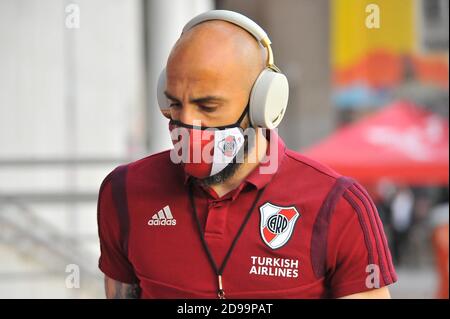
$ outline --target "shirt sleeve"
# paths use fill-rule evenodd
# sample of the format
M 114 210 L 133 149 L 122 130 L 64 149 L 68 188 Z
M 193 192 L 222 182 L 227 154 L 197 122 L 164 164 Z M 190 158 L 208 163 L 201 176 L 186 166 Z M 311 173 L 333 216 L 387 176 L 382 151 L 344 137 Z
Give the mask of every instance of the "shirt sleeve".
M 373 202 L 363 187 L 355 182 L 343 192 L 337 203 L 330 222 L 328 246 L 328 283 L 332 297 L 337 298 L 382 287 L 396 282 L 397 278 L 381 220 Z
M 104 179 L 100 188 L 97 205 L 98 232 L 100 243 L 100 248 L 99 269 L 107 276 L 117 281 L 130 284 L 138 282 L 132 265 L 128 259 L 122 246 L 123 240 L 121 233 L 120 221 L 118 213 L 115 206 L 115 200 L 112 196 L 122 196 L 119 194 L 113 194 L 112 180 L 115 178 L 115 170 Z

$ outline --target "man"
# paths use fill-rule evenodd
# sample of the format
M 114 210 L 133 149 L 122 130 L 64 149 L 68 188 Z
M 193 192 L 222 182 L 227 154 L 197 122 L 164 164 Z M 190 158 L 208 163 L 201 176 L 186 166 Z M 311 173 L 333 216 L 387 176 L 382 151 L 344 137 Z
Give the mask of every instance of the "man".
M 169 124 L 176 151 L 165 151 L 117 168 L 108 175 L 101 186 L 98 205 L 98 216 L 101 251 L 99 267 L 105 274 L 106 296 L 112 298 L 390 298 L 387 286 L 397 280 L 380 220 L 372 202 L 363 188 L 355 182 L 287 148 L 274 130 L 253 129 L 248 109 L 251 92 L 259 75 L 267 66 L 267 53 L 249 32 L 229 21 L 211 20 L 197 24 L 184 32 L 173 48 L 167 63 L 165 93 L 169 101 L 169 110 L 164 114 L 172 119 Z M 214 156 L 220 151 L 234 159 L 226 165 L 218 165 L 210 152 L 202 152 L 202 156 L 213 157 L 213 167 L 205 165 L 202 158 L 199 163 L 192 163 L 182 155 L 179 163 L 177 146 L 198 145 L 203 151 L 203 142 L 195 138 L 196 134 L 212 143 Z M 244 136 L 231 134 L 222 140 L 214 141 L 217 133 L 237 128 L 255 133 Z M 214 128 L 209 136 L 207 128 Z

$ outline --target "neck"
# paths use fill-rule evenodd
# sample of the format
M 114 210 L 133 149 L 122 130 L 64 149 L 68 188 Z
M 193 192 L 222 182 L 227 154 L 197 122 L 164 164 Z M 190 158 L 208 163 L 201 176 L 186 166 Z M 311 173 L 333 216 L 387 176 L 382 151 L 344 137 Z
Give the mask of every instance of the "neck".
M 244 163 L 242 163 L 236 171 L 231 177 L 222 183 L 213 185 L 211 187 L 220 197 L 226 194 L 239 186 L 242 182 L 259 164 L 264 157 L 266 153 L 268 144 L 267 140 L 262 133 L 262 130 L 258 128 L 257 130 L 256 143 L 255 147 L 252 149 L 246 157 Z

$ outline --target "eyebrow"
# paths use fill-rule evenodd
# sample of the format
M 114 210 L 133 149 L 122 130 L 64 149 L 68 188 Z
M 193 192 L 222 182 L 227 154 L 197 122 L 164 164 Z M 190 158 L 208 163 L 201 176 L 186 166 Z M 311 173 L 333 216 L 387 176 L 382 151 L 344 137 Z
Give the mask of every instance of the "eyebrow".
M 199 104 L 215 102 L 225 102 L 228 100 L 224 98 L 219 96 L 208 95 L 208 96 L 201 97 L 197 98 L 191 98 L 189 101 L 190 103 Z M 181 101 L 166 91 L 164 93 L 167 98 L 174 101 L 179 102 Z

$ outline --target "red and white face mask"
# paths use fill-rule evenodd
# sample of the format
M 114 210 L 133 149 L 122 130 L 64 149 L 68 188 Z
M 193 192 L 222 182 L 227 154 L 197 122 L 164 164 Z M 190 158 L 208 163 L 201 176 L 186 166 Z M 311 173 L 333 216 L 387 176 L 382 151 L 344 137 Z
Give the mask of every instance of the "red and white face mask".
M 236 123 L 231 125 L 216 127 L 209 127 L 190 125 L 170 119 L 169 128 L 174 146 L 170 154 L 171 158 L 174 163 L 181 163 L 184 169 L 187 174 L 200 179 L 215 175 L 223 170 L 228 164 L 232 162 L 244 144 L 244 136 L 240 125 L 247 112 L 248 108 L 246 108 Z

